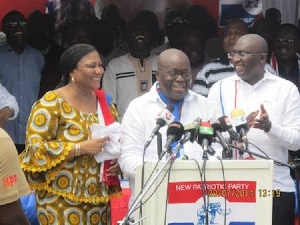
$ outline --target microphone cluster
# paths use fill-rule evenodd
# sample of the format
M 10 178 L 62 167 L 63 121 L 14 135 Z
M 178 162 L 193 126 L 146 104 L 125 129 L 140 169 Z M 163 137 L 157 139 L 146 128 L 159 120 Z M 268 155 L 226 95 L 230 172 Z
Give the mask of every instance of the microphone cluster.
M 179 122 L 173 122 L 174 118 L 173 114 L 171 113 L 173 110 L 173 106 L 169 105 L 156 117 L 156 125 L 150 136 L 146 141 L 145 148 L 149 145 L 154 136 L 156 135 L 161 127 L 168 125 L 167 134 L 167 139 L 162 151 L 159 156 L 160 160 L 166 153 L 171 153 L 171 146 L 174 142 L 178 142 L 182 145 L 188 141 L 192 142 L 196 141 L 202 148 L 204 152 L 207 152 L 211 155 L 215 154 L 210 145 L 216 141 L 222 145 L 223 149 L 223 158 L 231 158 L 232 154 L 228 143 L 224 137 L 223 138 L 222 132 L 228 132 L 231 140 L 234 140 L 243 143 L 245 149 L 247 149 L 248 142 L 246 134 L 249 130 L 245 114 L 241 109 L 234 109 L 231 114 L 231 117 L 235 126 L 235 131 L 227 116 L 223 116 L 217 119 L 213 118 L 206 122 L 201 120 L 201 118 L 197 118 L 190 124 L 183 125 Z

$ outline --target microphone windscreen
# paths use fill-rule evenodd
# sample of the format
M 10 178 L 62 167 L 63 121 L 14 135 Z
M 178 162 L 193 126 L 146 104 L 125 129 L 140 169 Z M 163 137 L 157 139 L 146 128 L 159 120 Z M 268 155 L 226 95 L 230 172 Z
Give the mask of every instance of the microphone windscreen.
M 182 124 L 179 122 L 171 122 L 173 123 L 169 124 L 167 131 L 167 136 L 174 135 L 175 137 L 174 141 L 179 141 L 182 136 L 184 132 L 184 128 Z
M 228 117 L 227 116 L 223 116 L 218 119 L 222 128 L 222 131 L 225 132 L 232 128 L 233 128 L 231 123 Z
M 200 134 L 211 135 L 213 135 L 213 130 L 211 124 L 208 122 L 201 122 L 200 128 L 199 132 L 200 130 Z
M 248 126 L 247 121 L 245 114 L 245 112 L 243 110 L 236 108 L 234 109 L 233 109 L 231 113 L 231 117 L 233 121 L 233 123 L 235 126 L 238 132 L 239 132 L 238 130 L 242 128 L 245 128 L 243 129 L 248 130 Z
M 215 118 L 213 118 L 209 120 L 209 124 L 210 123 L 212 128 L 213 128 L 214 131 L 218 130 L 218 131 L 222 132 L 223 130 L 219 120 Z

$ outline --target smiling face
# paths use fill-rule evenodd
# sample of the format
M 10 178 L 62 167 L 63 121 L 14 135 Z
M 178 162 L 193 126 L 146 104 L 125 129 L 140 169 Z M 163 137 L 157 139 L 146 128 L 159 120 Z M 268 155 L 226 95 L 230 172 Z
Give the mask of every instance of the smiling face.
M 274 52 L 276 56 L 278 59 L 283 61 L 292 60 L 296 55 L 299 45 L 299 39 L 297 31 L 297 27 L 292 25 L 291 26 L 287 25 L 284 25 L 280 27 L 276 33 L 274 47 Z
M 248 33 L 248 29 L 246 23 L 239 19 L 234 19 L 226 25 L 223 35 L 223 48 L 226 53 L 227 53 L 231 52 L 233 47 L 239 38 L 244 35 Z
M 249 84 L 253 85 L 263 78 L 264 74 L 264 67 L 266 62 L 267 56 L 267 44 L 265 40 L 260 36 L 256 34 L 249 34 L 241 37 L 236 43 L 233 48 L 232 52 L 234 53 L 243 55 L 244 52 L 246 55 L 242 57 L 240 56 L 234 56 L 231 60 L 234 66 L 236 72 L 239 77 Z M 257 54 L 259 53 L 266 53 L 264 54 Z M 254 53 L 256 55 L 250 55 Z
M 204 51 L 205 39 L 203 34 L 199 31 L 195 29 L 189 29 L 181 35 L 184 35 L 182 36 L 181 36 L 179 46 L 181 50 L 186 53 L 190 61 L 192 67 L 201 65 L 203 63 L 205 56 Z
M 82 89 L 91 90 L 95 90 L 99 88 L 100 86 L 100 82 L 104 72 L 104 70 L 102 66 L 102 62 L 100 58 L 98 53 L 96 51 L 92 51 L 94 52 L 91 52 L 85 56 L 78 62 L 77 66 L 70 75 L 74 78 L 75 82 L 73 83 L 77 85 Z
M 169 49 L 161 53 L 159 57 L 158 65 L 158 69 L 156 77 L 159 82 L 161 92 L 171 101 L 175 102 L 183 98 L 187 93 L 190 87 L 191 81 L 191 75 L 190 70 L 191 72 L 190 64 L 189 60 L 185 53 L 179 50 L 175 49 Z
M 13 48 L 15 47 L 19 48 L 20 46 L 21 48 L 25 46 L 28 30 L 27 26 L 27 22 L 23 15 L 19 13 L 13 11 L 12 13 L 7 14 L 6 18 L 4 19 L 3 20 L 4 24 L 3 25 L 3 30 L 6 35 L 7 39 L 7 41 Z
M 130 52 L 143 51 L 147 49 L 148 50 L 150 45 L 151 39 L 151 33 L 149 29 L 143 24 L 142 23 L 137 21 L 133 21 L 130 25 L 128 29 L 128 43 L 130 51 Z

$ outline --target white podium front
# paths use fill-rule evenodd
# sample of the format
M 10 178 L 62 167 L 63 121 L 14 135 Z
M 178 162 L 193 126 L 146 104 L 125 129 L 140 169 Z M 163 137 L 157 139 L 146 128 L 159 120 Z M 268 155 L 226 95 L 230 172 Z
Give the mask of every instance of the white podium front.
M 142 225 L 203 225 L 207 224 L 246 225 L 272 225 L 272 197 L 281 195 L 279 191 L 272 190 L 273 165 L 273 161 L 269 160 L 223 160 L 223 171 L 221 161 L 207 161 L 205 171 L 203 171 L 203 161 L 175 161 L 171 169 L 169 180 L 169 187 L 167 188 L 168 174 L 158 188 L 158 186 L 169 167 L 168 165 L 143 199 L 143 203 L 154 192 L 153 196 L 142 206 L 143 216 L 147 216 Z M 136 182 L 135 193 L 138 194 L 141 188 L 141 166 L 136 169 Z M 145 181 L 147 179 L 155 167 L 156 163 L 147 163 L 145 167 Z M 155 174 L 164 163 L 160 162 L 154 173 Z M 134 214 L 137 220 L 139 210 Z M 168 192 L 168 202 L 166 202 L 167 190 Z M 206 217 L 208 214 L 208 223 L 206 223 Z M 202 175 L 202 179 L 200 175 L 199 165 Z

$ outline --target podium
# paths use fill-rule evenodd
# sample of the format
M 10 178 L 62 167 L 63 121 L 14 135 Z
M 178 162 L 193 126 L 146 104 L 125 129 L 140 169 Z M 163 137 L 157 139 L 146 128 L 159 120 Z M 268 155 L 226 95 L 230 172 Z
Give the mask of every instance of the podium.
M 168 172 L 169 164 L 163 171 L 143 199 L 142 216 L 146 217 L 143 221 L 143 225 L 204 225 L 206 224 L 251 225 L 257 224 L 272 225 L 272 196 L 279 196 L 280 192 L 276 190 L 272 190 L 274 161 L 268 160 L 232 160 L 214 161 L 206 161 L 206 168 L 203 172 L 203 161 L 175 161 L 170 170 L 170 176 L 166 175 L 163 180 L 163 176 Z M 136 195 L 140 192 L 141 186 L 141 167 L 137 167 L 136 174 L 135 191 Z M 156 163 L 151 163 L 147 162 L 145 166 L 145 182 L 155 167 Z M 139 210 L 136 210 L 134 216 L 136 220 L 139 218 Z M 154 172 L 158 171 L 163 162 L 160 161 Z M 165 201 L 168 193 L 168 202 Z M 200 172 L 203 174 L 201 179 Z

